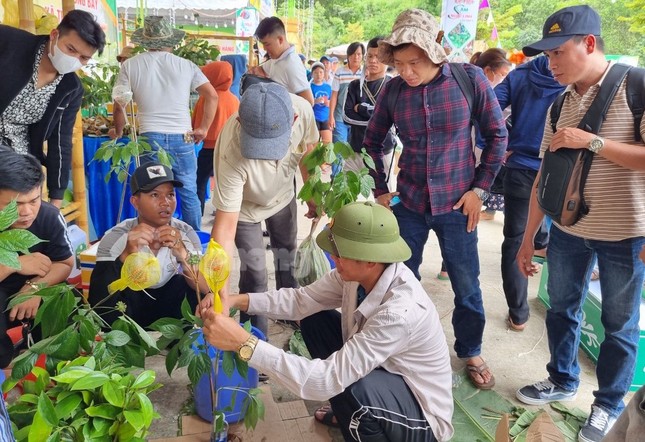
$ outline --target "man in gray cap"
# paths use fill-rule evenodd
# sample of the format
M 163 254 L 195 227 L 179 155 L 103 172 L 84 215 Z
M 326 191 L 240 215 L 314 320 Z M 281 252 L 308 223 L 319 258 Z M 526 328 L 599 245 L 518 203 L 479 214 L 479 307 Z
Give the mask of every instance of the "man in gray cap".
M 217 93 L 206 77 L 195 64 L 172 53 L 173 48 L 180 43 L 184 36 L 184 31 L 173 29 L 170 23 L 164 16 L 147 16 L 144 21 L 144 26 L 133 33 L 131 42 L 145 47 L 146 51 L 126 60 L 122 65 L 116 84 L 118 86 L 125 86 L 132 91 L 134 100 L 137 104 L 137 116 L 140 133 L 155 150 L 161 147 L 170 153 L 173 158 L 173 171 L 176 177 L 183 185 L 178 191 L 181 203 L 182 219 L 196 230 L 200 230 L 202 213 L 200 201 L 198 197 L 196 180 L 197 160 L 194 150 L 194 144 L 202 141 L 206 135 L 216 113 L 218 100 Z M 198 127 L 192 128 L 188 97 L 193 89 L 205 100 L 203 117 Z M 115 100 L 114 107 L 114 128 L 109 132 L 112 138 L 121 137 L 125 123 L 125 109 Z
M 290 354 L 250 335 L 233 319 L 205 307 L 202 311 L 205 338 L 219 349 L 235 351 L 254 368 L 261 370 L 305 400 L 330 400 L 331 406 L 317 410 L 315 416 L 320 423 L 340 427 L 345 440 L 428 442 L 449 440 L 453 434 L 452 374 L 448 348 L 437 311 L 421 284 L 403 263 L 412 252 L 400 235 L 396 218 L 389 210 L 377 204 L 367 202 L 349 204 L 339 209 L 329 226 L 315 238 L 318 245 L 332 255 L 336 268 L 308 287 L 230 296 L 230 305 L 246 312 L 266 313 L 275 318 L 301 320 L 302 334 L 313 359 Z
M 599 351 L 596 373 L 598 381 L 590 416 L 582 427 L 578 439 L 584 442 L 602 440 L 624 406 L 623 399 L 631 383 L 637 358 L 639 335 L 639 313 L 645 266 L 638 256 L 645 242 L 645 122 L 634 117 L 629 105 L 630 77 L 639 73 L 633 67 L 620 83 L 599 132 L 595 134 L 577 127 L 601 89 L 605 89 L 607 75 L 615 68 L 604 56 L 600 15 L 587 5 L 563 8 L 546 19 L 541 40 L 524 48 L 524 54 L 532 56 L 544 51 L 549 59 L 549 67 L 558 83 L 567 85 L 555 131 L 548 116 L 541 146 L 541 155 L 564 148 L 593 151 L 593 161 L 583 189 L 589 212 L 573 225 L 563 226 L 554 221 L 547 254 L 549 267 L 548 290 L 551 304 L 546 316 L 546 326 L 551 358 L 547 366 L 548 378 L 519 389 L 516 394 L 519 400 L 527 404 L 542 405 L 553 401 L 574 400 L 579 384 L 578 344 L 580 340 L 583 317 L 582 307 L 587 295 L 590 278 L 596 257 L 601 270 L 602 312 L 601 319 L 605 335 Z M 538 204 L 536 191 L 531 194 L 527 225 L 517 259 L 520 271 L 527 277 L 537 272 L 532 264 L 533 240 L 544 217 Z M 545 163 L 543 162 L 535 182 L 536 188 Z
M 242 96 L 238 113 L 233 115 L 224 126 L 218 138 L 214 152 L 214 173 L 216 184 L 212 199 L 216 213 L 211 235 L 214 240 L 221 244 L 231 258 L 236 245 L 241 263 L 239 289 L 244 292 L 258 292 L 268 290 L 268 279 L 266 267 L 266 255 L 260 222 L 265 221 L 274 256 L 276 287 L 298 287 L 293 272 L 297 241 L 297 212 L 294 179 L 302 159 L 319 139 L 312 107 L 305 99 L 290 93 L 282 86 L 276 83 L 264 83 L 250 86 Z M 268 328 L 266 318 L 252 317 L 252 324 L 267 334 Z M 306 180 L 306 171 L 304 167 L 300 170 Z M 308 214 L 315 217 L 315 208 Z M 224 297 L 228 290 L 228 285 L 223 290 Z M 243 313 L 242 321 L 249 318 Z

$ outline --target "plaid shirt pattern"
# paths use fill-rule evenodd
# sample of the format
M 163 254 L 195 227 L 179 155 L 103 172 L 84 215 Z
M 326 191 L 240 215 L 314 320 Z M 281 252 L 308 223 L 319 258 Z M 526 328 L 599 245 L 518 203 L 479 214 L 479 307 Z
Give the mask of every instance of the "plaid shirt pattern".
M 400 170 L 397 177 L 397 189 L 400 193 L 401 202 L 407 209 L 420 213 L 439 215 L 449 213 L 454 205 L 465 193 L 476 186 L 488 191 L 501 165 L 507 142 L 507 132 L 501 110 L 494 93 L 481 69 L 468 64 L 463 65 L 473 83 L 475 95 L 473 102 L 472 116 L 485 143 L 480 163 L 477 167 L 473 148 L 471 116 L 466 98 L 454 77 L 448 64 L 444 64 L 438 76 L 425 86 L 409 87 L 399 76 L 387 83 L 378 98 L 374 113 L 368 125 L 363 145 L 376 163 L 376 171 L 372 173 L 376 181 L 375 196 L 387 193 L 383 163 L 383 140 L 394 122 L 398 128 L 403 150 L 399 162 Z M 392 118 L 389 113 L 387 96 L 393 87 L 400 90 Z

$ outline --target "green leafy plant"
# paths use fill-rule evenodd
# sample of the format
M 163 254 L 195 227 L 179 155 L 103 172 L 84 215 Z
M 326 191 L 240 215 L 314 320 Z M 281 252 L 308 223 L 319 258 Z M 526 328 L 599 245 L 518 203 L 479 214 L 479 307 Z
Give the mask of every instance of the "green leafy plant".
M 112 102 L 112 92 L 119 70 L 119 66 L 100 63 L 86 69 L 86 74 L 80 77 L 84 92 L 81 107 L 91 117 L 99 115 L 106 115 L 106 110 L 105 105 Z
M 189 60 L 199 66 L 205 66 L 208 62 L 216 60 L 220 53 L 219 47 L 215 45 L 211 45 L 208 40 L 198 38 L 190 36 L 187 36 L 184 40 L 182 45 L 174 49 L 173 52 L 176 55 Z
M 330 143 L 326 144 L 321 142 L 302 160 L 309 174 L 308 178 L 299 192 L 298 197 L 303 202 L 312 201 L 316 204 L 318 216 L 325 214 L 330 218 L 342 207 L 347 204 L 356 201 L 359 195 L 369 197 L 375 186 L 374 178 L 369 174 L 369 169 L 374 169 L 374 162 L 363 148 L 360 155 L 366 166 L 358 172 L 350 171 L 339 171 L 329 181 L 323 180 L 322 167 L 340 168 L 345 160 L 351 157 L 355 153 L 350 145 L 344 142 Z
M 103 142 L 92 158 L 92 161 L 103 161 L 111 163 L 109 173 L 104 176 L 106 184 L 110 179 L 112 174 L 116 175 L 119 182 L 124 182 L 127 180 L 132 163 L 135 159 L 146 155 L 155 154 L 160 163 L 170 167 L 172 162 L 172 158 L 168 152 L 159 146 L 155 151 L 148 142 L 146 137 L 140 136 L 125 140 L 111 140 Z
M 51 441 L 88 441 L 92 440 L 119 441 L 144 441 L 153 420 L 159 417 L 147 395 L 162 386 L 155 382 L 155 373 L 150 370 L 145 370 L 136 376 L 132 372 L 134 367 L 124 367 L 116 363 L 98 364 L 95 356 L 81 356 L 70 361 L 58 363 L 53 377 L 44 369 L 37 367 L 33 370 L 36 380 L 16 402 L 9 407 L 9 413 L 15 426 L 15 436 L 18 441 L 26 440 Z

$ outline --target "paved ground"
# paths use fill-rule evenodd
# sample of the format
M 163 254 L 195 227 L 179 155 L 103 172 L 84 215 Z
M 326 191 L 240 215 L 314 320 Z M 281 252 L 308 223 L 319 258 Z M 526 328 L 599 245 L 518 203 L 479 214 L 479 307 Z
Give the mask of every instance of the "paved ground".
M 499 212 L 494 220 L 481 222 L 478 229 L 481 270 L 480 280 L 483 293 L 487 320 L 482 354 L 493 371 L 497 382 L 495 389 L 500 395 L 515 402 L 515 389 L 546 377 L 545 365 L 549 357 L 544 321 L 545 307 L 536 297 L 539 280 L 539 275 L 532 279 L 529 294 L 529 301 L 531 308 L 531 318 L 525 331 L 521 333 L 510 331 L 505 321 L 507 310 L 501 282 L 500 267 L 503 217 Z M 153 425 L 150 439 L 177 435 L 177 415 L 185 412 L 184 405 L 190 397 L 186 372 L 178 371 L 171 380 L 166 375 L 162 357 L 151 360 L 150 367 L 155 368 L 164 387 L 153 394 L 156 411 L 163 417 Z M 421 272 L 423 285 L 438 309 L 450 347 L 454 341 L 451 322 L 453 306 L 453 294 L 449 282 L 437 280 L 436 275 L 440 268 L 441 259 L 436 238 L 432 234 L 425 251 Z M 587 410 L 593 400 L 592 391 L 596 386 L 594 366 L 581 351 L 581 384 L 576 401 L 568 404 Z M 269 338 L 274 345 L 283 346 L 291 334 L 291 330 L 278 324 L 271 324 Z M 271 388 L 276 403 L 300 399 L 277 384 L 271 383 Z M 309 222 L 304 216 L 299 218 L 299 240 L 303 239 L 309 231 Z M 212 225 L 212 215 L 206 215 L 201 228 L 209 232 Z M 451 349 L 453 369 L 458 370 L 464 366 Z M 311 415 L 319 403 L 306 401 L 308 409 Z M 342 440 L 337 432 L 331 432 L 333 440 Z M 299 211 L 305 213 L 301 205 Z

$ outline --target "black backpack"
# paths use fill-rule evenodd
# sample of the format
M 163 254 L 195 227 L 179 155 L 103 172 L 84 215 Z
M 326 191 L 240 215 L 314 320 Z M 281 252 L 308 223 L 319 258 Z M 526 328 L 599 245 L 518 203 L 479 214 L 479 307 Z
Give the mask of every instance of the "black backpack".
M 575 149 L 561 148 L 554 152 L 546 151 L 542 163 L 540 179 L 538 185 L 537 201 L 544 212 L 560 225 L 571 226 L 590 211 L 584 200 L 584 188 L 594 155 L 589 149 Z M 640 123 L 642 119 L 645 100 L 645 70 L 621 64 L 614 64 L 607 74 L 598 93 L 578 127 L 588 132 L 597 134 L 605 120 L 608 109 L 622 81 L 627 77 L 626 91 L 628 104 L 634 117 L 634 136 L 636 141 L 640 141 Z M 565 97 L 565 93 L 557 98 L 551 108 L 550 117 L 551 126 L 554 134 Z

